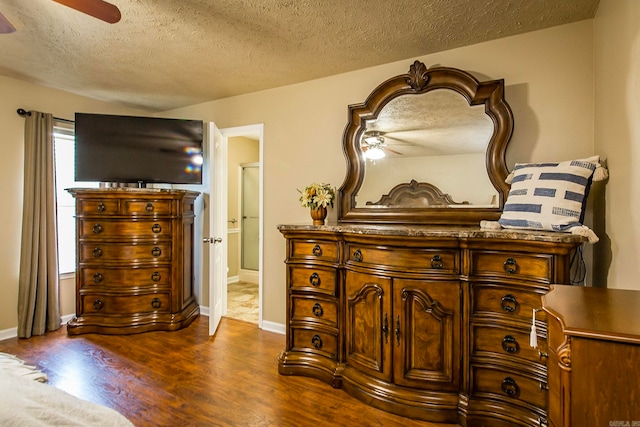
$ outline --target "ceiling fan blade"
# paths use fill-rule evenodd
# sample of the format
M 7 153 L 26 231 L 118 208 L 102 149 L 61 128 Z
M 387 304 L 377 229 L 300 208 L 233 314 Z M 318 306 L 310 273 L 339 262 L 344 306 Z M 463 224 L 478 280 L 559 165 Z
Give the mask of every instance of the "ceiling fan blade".
M 62 4 L 76 10 L 94 17 L 103 21 L 113 24 L 119 22 L 121 18 L 121 13 L 117 6 L 101 0 L 52 0 L 58 3 Z
M 0 34 L 5 34 L 12 33 L 16 31 L 16 29 L 1 12 L 0 14 Z
M 390 148 L 386 146 L 383 146 L 382 149 L 395 154 L 399 155 L 403 155 L 403 154 Z

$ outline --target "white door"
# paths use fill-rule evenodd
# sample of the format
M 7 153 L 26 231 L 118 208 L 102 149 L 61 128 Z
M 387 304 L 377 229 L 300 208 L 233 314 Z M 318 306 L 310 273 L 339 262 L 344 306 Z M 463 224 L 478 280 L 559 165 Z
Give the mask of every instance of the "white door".
M 226 140 L 214 123 L 210 122 L 208 126 L 208 144 L 209 148 L 206 161 L 209 168 L 208 181 L 208 186 L 211 190 L 209 201 L 210 205 L 209 226 L 212 236 L 203 240 L 212 245 L 209 251 L 209 281 L 210 285 L 209 300 L 210 315 L 209 320 L 209 334 L 214 336 L 223 314 L 224 314 L 227 270 L 227 208 L 226 203 L 216 203 L 221 200 L 227 201 L 227 151 Z

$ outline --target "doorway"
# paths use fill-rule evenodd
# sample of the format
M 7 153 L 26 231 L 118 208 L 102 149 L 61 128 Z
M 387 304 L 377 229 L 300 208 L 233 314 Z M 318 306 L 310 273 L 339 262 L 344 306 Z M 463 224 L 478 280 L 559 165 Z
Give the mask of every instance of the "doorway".
M 227 129 L 222 131 L 227 138 L 228 158 L 228 193 L 227 197 L 228 207 L 227 261 L 228 267 L 226 301 L 226 317 L 232 318 L 260 325 L 261 319 L 261 286 L 260 282 L 261 252 L 260 244 L 262 195 L 261 176 L 261 135 L 257 135 L 253 132 L 231 132 Z

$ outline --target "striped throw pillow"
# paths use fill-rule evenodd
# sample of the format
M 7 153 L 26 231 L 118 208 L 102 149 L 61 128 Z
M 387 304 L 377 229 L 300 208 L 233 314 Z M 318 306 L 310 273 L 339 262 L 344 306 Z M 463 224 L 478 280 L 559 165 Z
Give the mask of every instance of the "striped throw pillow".
M 556 231 L 569 231 L 573 228 L 582 226 L 586 202 L 594 171 L 598 165 L 599 157 L 555 163 L 516 164 L 512 175 L 510 191 L 501 216 L 498 222 L 504 228 L 511 228 Z

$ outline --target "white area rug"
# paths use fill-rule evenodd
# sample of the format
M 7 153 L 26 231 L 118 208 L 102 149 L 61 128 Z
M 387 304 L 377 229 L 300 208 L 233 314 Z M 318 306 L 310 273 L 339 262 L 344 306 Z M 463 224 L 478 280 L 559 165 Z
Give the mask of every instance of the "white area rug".
M 46 374 L 38 369 L 34 366 L 28 365 L 21 359 L 13 355 L 0 352 L 0 373 L 8 375 L 26 378 L 41 382 L 46 382 L 48 379 Z

